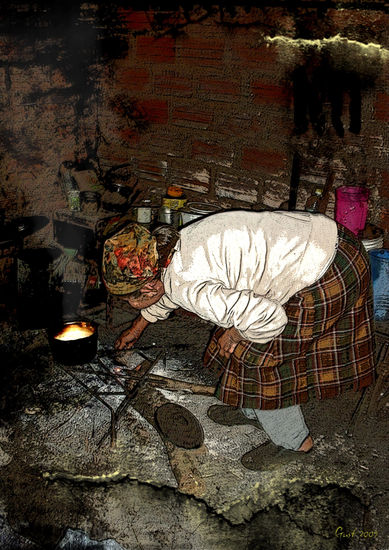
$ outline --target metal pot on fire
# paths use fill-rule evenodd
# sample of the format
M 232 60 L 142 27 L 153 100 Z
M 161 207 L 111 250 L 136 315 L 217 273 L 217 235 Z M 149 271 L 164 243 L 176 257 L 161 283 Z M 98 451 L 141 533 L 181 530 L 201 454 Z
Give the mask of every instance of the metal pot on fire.
M 66 322 L 49 330 L 49 342 L 54 360 L 62 364 L 69 365 L 76 365 L 86 363 L 93 360 L 97 352 L 97 344 L 98 338 L 97 331 L 97 327 L 93 322 L 76 320 Z

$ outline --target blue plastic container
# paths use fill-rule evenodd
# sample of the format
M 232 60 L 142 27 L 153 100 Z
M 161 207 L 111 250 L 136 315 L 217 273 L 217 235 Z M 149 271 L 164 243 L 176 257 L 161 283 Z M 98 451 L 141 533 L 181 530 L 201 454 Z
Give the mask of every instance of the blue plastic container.
M 385 321 L 389 320 L 389 249 L 374 249 L 369 252 L 371 265 L 373 285 L 374 303 L 374 319 L 381 321 Z

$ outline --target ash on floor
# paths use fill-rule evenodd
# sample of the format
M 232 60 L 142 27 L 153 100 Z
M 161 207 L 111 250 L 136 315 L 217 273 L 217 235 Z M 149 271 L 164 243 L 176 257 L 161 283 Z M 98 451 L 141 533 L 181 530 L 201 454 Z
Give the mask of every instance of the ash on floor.
M 51 549 L 60 543 L 67 529 L 80 534 L 84 541 L 111 541 L 126 550 L 151 550 L 171 548 L 195 550 L 290 548 L 326 550 L 341 548 L 380 550 L 388 546 L 388 480 L 385 474 L 388 454 L 387 387 L 380 388 L 376 407 L 370 407 L 375 388 L 369 388 L 360 402 L 360 394 L 348 393 L 334 400 L 306 403 L 303 410 L 315 442 L 312 458 L 303 465 L 297 461 L 272 472 L 251 472 L 241 465 L 240 458 L 245 452 L 267 440 L 264 431 L 250 425 L 220 426 L 207 417 L 207 409 L 218 401 L 213 396 L 144 384 L 117 425 L 117 445 L 111 449 L 109 437 L 99 444 L 110 425 L 110 410 L 72 380 L 52 361 L 45 331 L 18 332 L 13 326 L 3 326 L 1 346 L 4 358 L 0 391 L 3 419 L 0 429 L 0 512 L 2 516 L 2 549 L 9 550 L 20 548 Z M 136 347 L 152 359 L 161 350 L 166 350 L 166 359 L 155 366 L 154 375 L 206 386 L 215 385 L 215 376 L 201 367 L 201 358 L 213 327 L 200 319 L 178 313 L 165 322 L 149 325 Z M 183 406 L 197 418 L 204 432 L 204 443 L 198 449 L 177 448 L 159 432 L 154 420 L 155 409 L 167 402 Z M 99 350 L 111 350 L 119 333 L 131 319 L 131 312 L 118 310 L 113 323 L 108 326 L 100 312 Z M 114 409 L 124 396 L 113 396 L 110 403 Z M 140 358 L 134 353 L 134 363 Z

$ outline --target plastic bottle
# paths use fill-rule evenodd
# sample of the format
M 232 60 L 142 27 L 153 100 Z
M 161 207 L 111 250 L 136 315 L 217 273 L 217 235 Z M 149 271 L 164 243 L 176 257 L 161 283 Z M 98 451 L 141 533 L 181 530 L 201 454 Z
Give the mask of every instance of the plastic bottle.
M 322 188 L 316 188 L 314 194 L 309 197 L 308 198 L 306 202 L 305 209 L 305 211 L 313 213 L 315 213 L 319 212 L 320 204 L 322 198 L 322 194 L 323 192 Z

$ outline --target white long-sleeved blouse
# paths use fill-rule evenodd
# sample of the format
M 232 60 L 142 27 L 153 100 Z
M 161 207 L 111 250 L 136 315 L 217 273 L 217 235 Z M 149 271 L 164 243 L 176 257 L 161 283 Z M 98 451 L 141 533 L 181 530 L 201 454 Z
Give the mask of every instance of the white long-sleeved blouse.
M 244 339 L 263 344 L 282 333 L 288 319 L 282 306 L 295 293 L 317 281 L 330 265 L 336 253 L 337 229 L 335 221 L 325 215 L 302 212 L 257 212 L 240 210 L 218 213 L 202 219 L 181 229 L 180 236 L 171 262 L 162 275 L 165 293 L 157 303 L 141 311 L 141 315 L 149 322 L 166 319 L 171 311 L 179 307 L 195 313 L 200 317 L 225 328 L 235 327 Z

